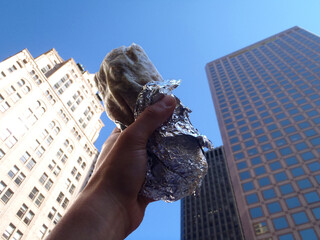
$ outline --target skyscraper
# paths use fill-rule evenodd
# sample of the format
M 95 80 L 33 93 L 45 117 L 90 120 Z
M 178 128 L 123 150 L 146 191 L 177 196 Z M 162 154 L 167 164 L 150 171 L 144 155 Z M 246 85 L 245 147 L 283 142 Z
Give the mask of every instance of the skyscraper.
M 208 172 L 202 183 L 199 193 L 191 196 L 188 196 L 181 200 L 181 240 L 221 240 L 225 239 L 232 240 L 240 240 L 244 239 L 238 214 L 227 166 L 223 146 L 210 151 L 206 152 L 206 157 L 208 164 Z
M 281 240 L 296 239 L 310 240 L 315 239 L 320 239 L 320 229 L 319 225 L 320 215 L 320 107 L 320 38 L 313 34 L 298 27 L 292 28 L 207 64 L 206 69 L 221 133 L 225 149 L 227 161 L 243 228 L 246 239 L 277 239 Z
M 97 90 L 94 85 L 93 76 L 86 71 L 72 59 L 64 61 L 54 49 L 47 52 L 34 59 L 26 48 L 20 52 L 6 59 L 0 63 L 0 220 L 0 234 L 2 239 L 44 239 L 59 220 L 73 201 L 87 179 L 87 175 L 98 155 L 98 151 L 93 144 L 98 136 L 103 124 L 100 118 L 103 108 L 96 94 Z

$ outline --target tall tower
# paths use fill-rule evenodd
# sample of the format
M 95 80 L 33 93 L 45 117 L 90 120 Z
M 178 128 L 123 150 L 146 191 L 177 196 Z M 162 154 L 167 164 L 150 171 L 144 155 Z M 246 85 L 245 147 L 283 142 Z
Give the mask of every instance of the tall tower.
M 2 239 L 43 239 L 60 219 L 72 202 L 86 180 L 87 175 L 98 154 L 97 150 L 93 144 L 98 136 L 103 124 L 100 118 L 103 108 L 96 94 L 97 90 L 94 86 L 93 76 L 84 70 L 71 59 L 64 61 L 54 49 L 47 52 L 34 59 L 26 48 L 15 55 L 6 59 L 0 63 L 0 220 L 0 233 Z
M 294 239 L 301 239 L 305 240 L 320 239 L 320 229 L 319 225 L 320 215 L 320 107 L 320 38 L 298 27 L 292 28 L 207 64 L 206 69 L 221 133 L 225 149 L 227 161 L 243 228 L 246 239 L 277 239 L 281 240 Z
M 181 200 L 181 240 L 222 240 L 226 239 L 231 240 L 240 240 L 244 239 L 242 230 L 231 184 L 227 166 L 223 146 L 210 151 L 206 152 L 206 157 L 208 164 L 208 172 L 203 181 L 199 193 L 192 196 L 188 196 Z

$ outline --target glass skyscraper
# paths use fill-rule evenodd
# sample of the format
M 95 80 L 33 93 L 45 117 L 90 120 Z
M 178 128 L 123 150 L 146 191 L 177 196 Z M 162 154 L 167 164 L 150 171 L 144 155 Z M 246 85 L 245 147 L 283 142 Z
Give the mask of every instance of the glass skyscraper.
M 272 240 L 276 239 L 283 240 L 300 239 L 307 240 L 320 239 L 320 89 L 320 37 L 298 27 L 292 28 L 207 64 L 206 69 L 225 150 L 228 167 L 245 236 L 249 240 L 255 239 Z
M 210 151 L 206 152 L 206 157 L 208 164 L 208 172 L 204 179 L 199 192 L 192 196 L 188 196 L 181 200 L 181 240 L 222 240 L 226 239 L 231 240 L 244 240 L 236 204 L 226 162 L 223 146 Z

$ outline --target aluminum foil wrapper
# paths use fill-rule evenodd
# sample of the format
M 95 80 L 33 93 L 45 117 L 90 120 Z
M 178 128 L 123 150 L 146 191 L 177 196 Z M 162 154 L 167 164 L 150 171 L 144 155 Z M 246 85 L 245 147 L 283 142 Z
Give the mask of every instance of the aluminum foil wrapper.
M 174 96 L 176 100 L 177 105 L 171 118 L 153 133 L 148 142 L 147 147 L 148 159 L 146 179 L 140 193 L 145 196 L 157 200 L 163 200 L 167 202 L 175 201 L 194 193 L 201 184 L 203 178 L 207 171 L 207 163 L 202 148 L 212 149 L 211 142 L 204 136 L 199 134 L 198 130 L 194 128 L 189 119 L 189 114 L 191 110 L 184 106 L 178 98 Z M 174 89 L 180 84 L 180 80 L 164 80 L 150 82 L 144 85 L 143 89 L 138 96 L 134 112 L 135 120 L 145 108 L 159 100 L 163 94 L 168 95 Z

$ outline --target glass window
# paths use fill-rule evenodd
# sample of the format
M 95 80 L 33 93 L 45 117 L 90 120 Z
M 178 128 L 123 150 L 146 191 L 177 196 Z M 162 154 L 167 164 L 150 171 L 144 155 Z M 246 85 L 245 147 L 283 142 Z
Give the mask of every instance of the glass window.
M 263 187 L 271 184 L 269 177 L 264 177 L 260 179 L 258 179 L 258 180 L 260 187 Z
M 244 140 L 252 137 L 251 133 L 244 133 L 246 134 L 242 134 L 242 137 Z
M 254 142 L 253 140 L 249 140 L 245 142 L 245 145 L 247 148 L 252 146 L 256 144 Z
M 305 178 L 307 179 L 298 180 L 297 183 L 300 189 L 304 189 L 312 187 L 312 185 L 310 181 L 308 180 L 310 179 Z
M 258 128 L 260 129 L 256 129 L 254 132 L 256 136 L 257 134 L 257 136 L 264 133 L 264 130 L 262 128 Z
M 287 176 L 285 172 L 279 172 L 281 173 L 274 174 L 274 176 L 277 182 L 281 182 L 287 180 Z
M 246 171 L 239 174 L 240 175 L 240 179 L 243 180 L 247 179 L 251 177 L 249 171 Z
M 267 128 L 270 132 L 271 131 L 278 128 L 277 127 L 275 124 L 270 124 L 272 125 L 268 125 Z
M 305 119 L 306 118 L 302 115 L 296 115 L 298 116 L 294 116 L 293 118 L 295 122 L 301 121 Z
M 259 167 L 258 167 L 254 169 L 255 173 L 255 175 L 260 175 L 265 173 L 266 171 L 265 167 L 263 166 Z
M 267 141 L 268 141 L 267 135 L 266 137 L 265 135 L 260 137 L 259 136 L 258 141 L 261 143 Z
M 301 129 L 303 129 L 311 126 L 309 122 L 303 122 L 298 124 Z
M 298 177 L 299 176 L 304 175 L 304 171 L 301 167 L 297 167 L 292 169 L 291 168 L 291 172 L 294 177 Z
M 304 134 L 308 137 L 313 136 L 317 134 L 315 130 L 314 129 L 311 129 L 304 131 Z
M 320 207 L 318 207 L 313 209 L 312 210 L 312 211 L 316 219 L 319 220 L 320 218 Z
M 307 161 L 315 158 L 315 157 L 312 152 L 306 152 L 302 154 L 299 155 L 303 158 L 304 161 Z
M 320 137 L 316 137 L 318 138 L 314 138 L 309 141 L 311 142 L 313 146 L 316 146 L 320 144 Z
M 287 165 L 290 166 L 298 163 L 298 162 L 295 156 L 290 157 L 285 159 Z
M 272 138 L 274 138 L 274 139 L 282 136 L 282 133 L 280 131 L 276 131 L 271 133 Z
M 301 139 L 302 139 L 300 135 L 301 134 L 296 133 L 298 134 L 296 134 L 289 136 L 289 137 L 292 143 L 293 142 L 297 141 Z
M 262 191 L 263 196 L 265 200 L 271 199 L 276 197 L 276 195 L 274 189 L 270 189 Z
M 239 144 L 237 145 L 236 145 L 232 147 L 232 151 L 235 151 L 233 152 L 241 150 L 241 145 Z
M 258 154 L 258 150 L 256 148 L 252 148 L 252 149 L 247 150 L 247 152 L 249 156 L 252 155 Z
M 275 202 L 267 204 L 268 210 L 270 214 L 277 213 L 277 212 L 281 212 L 282 210 L 281 206 L 280 206 L 279 202 Z
M 296 132 L 296 128 L 293 126 L 291 126 L 286 128 L 283 130 L 287 133 L 289 133 Z
M 318 240 L 318 236 L 317 238 L 315 231 L 311 228 L 307 229 L 301 230 L 299 232 L 301 236 L 302 240 Z
M 253 219 L 260 217 L 264 216 L 263 215 L 263 213 L 261 207 L 254 207 L 256 208 L 252 208 L 248 211 L 250 211 L 251 217 Z
M 304 194 L 304 196 L 305 198 L 308 203 L 312 203 L 320 201 L 320 200 L 319 196 L 317 192 L 311 192 Z
M 241 127 L 239 130 L 241 131 L 239 132 L 244 132 L 249 130 L 250 129 L 246 126 L 245 127 Z
M 259 201 L 258 197 L 256 193 L 252 193 L 254 194 L 247 195 L 246 198 L 248 204 L 258 203 L 257 202 Z
M 291 184 L 289 183 L 287 184 L 282 185 L 279 187 L 282 194 L 285 195 L 290 193 L 293 192 L 293 188 Z
M 239 141 L 238 137 L 235 137 L 230 139 L 230 143 L 233 144 L 239 142 Z
M 252 165 L 256 165 L 260 163 L 261 163 L 261 161 L 260 157 L 256 157 L 251 159 L 251 163 Z
M 279 238 L 279 240 L 295 240 L 295 239 L 291 233 L 283 235 L 282 234 Z
M 305 149 L 309 147 L 303 142 L 300 143 L 296 144 L 295 143 L 295 148 L 298 150 L 296 151 L 300 151 Z
M 268 161 L 278 158 L 277 157 L 275 152 L 269 152 L 271 153 L 266 153 L 265 156 Z
M 278 169 L 281 169 L 282 167 L 279 161 L 277 161 L 268 165 L 270 166 L 270 167 L 272 171 L 274 171 Z
M 249 181 L 251 182 L 249 182 L 242 184 L 243 189 L 245 192 L 248 191 L 255 189 L 254 188 L 253 182 Z
M 288 225 L 287 221 L 285 217 L 277 217 L 279 218 L 275 218 L 272 220 L 275 228 L 277 230 L 283 229 L 288 227 Z
M 267 143 L 269 144 L 265 144 L 261 146 L 261 148 L 263 151 L 267 151 L 271 149 L 272 149 L 272 148 L 271 144 Z
M 292 197 L 290 198 L 289 198 L 285 200 L 289 209 L 295 208 L 301 206 L 301 204 L 298 198 L 296 197 Z
M 238 171 L 239 170 L 246 168 L 247 168 L 247 163 L 244 161 L 237 164 Z
M 292 153 L 292 149 L 291 151 L 290 147 L 286 147 L 281 149 L 280 148 L 280 152 L 282 156 L 288 155 Z
M 280 146 L 287 145 L 287 141 L 286 140 L 282 138 L 283 139 L 276 140 L 275 142 L 277 146 Z
M 239 160 L 244 158 L 244 154 L 241 152 L 239 153 L 238 153 L 234 155 L 236 160 Z

